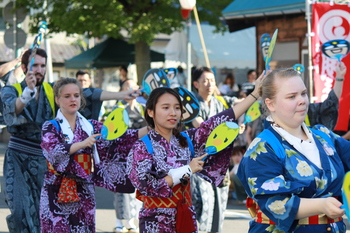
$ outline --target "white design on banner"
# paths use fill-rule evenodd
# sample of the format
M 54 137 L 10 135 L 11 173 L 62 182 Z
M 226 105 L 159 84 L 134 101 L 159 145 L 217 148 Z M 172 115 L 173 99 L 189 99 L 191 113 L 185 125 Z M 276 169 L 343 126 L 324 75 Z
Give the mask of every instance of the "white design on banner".
M 335 10 L 331 10 L 322 15 L 318 23 L 319 31 L 319 38 L 321 43 L 324 43 L 328 41 L 338 39 L 342 39 L 350 41 L 350 12 L 349 12 L 342 10 L 337 9 Z

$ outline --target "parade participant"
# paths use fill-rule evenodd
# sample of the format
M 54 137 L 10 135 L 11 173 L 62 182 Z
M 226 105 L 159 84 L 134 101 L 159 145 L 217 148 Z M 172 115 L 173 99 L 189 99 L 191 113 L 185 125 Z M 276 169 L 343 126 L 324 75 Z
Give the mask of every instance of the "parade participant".
M 123 190 L 118 190 L 114 194 L 114 205 L 116 212 L 116 226 L 114 230 L 116 232 L 124 232 L 133 233 L 138 232 L 138 228 L 136 226 L 135 221 L 138 217 L 139 210 L 141 209 L 142 205 L 140 201 L 135 198 L 135 192 L 131 193 L 123 193 Z M 147 124 L 144 118 L 145 105 L 138 103 L 136 99 L 133 100 L 127 100 L 119 101 L 116 106 L 119 107 L 125 108 L 129 116 L 129 129 L 138 129 L 147 125 Z M 122 91 L 131 90 L 138 90 L 139 88 L 134 80 L 126 80 L 122 87 Z M 125 166 L 126 162 L 127 161 L 123 161 L 121 166 Z M 129 181 L 127 185 L 132 185 Z
M 83 94 L 86 100 L 86 104 L 84 108 L 80 109 L 80 113 L 87 119 L 93 119 L 98 120 L 103 114 L 104 110 L 102 105 L 103 101 L 114 100 L 131 100 L 135 98 L 131 95 L 135 93 L 131 89 L 123 92 L 113 92 L 91 87 L 91 78 L 89 72 L 83 70 L 79 70 L 76 74 L 76 78 L 80 83 L 83 89 Z
M 342 93 L 342 89 L 346 72 L 346 67 L 344 63 L 340 62 L 336 67 L 336 77 L 333 88 L 330 92 L 327 98 L 322 102 L 309 104 L 308 112 L 306 117 L 305 122 L 307 126 L 311 126 L 319 124 L 326 126 L 329 129 L 333 131 L 337 121 L 338 117 L 338 112 L 339 100 Z M 263 131 L 264 127 L 264 120 L 267 116 L 262 115 L 254 121 L 247 124 L 246 131 L 246 137 L 248 146 L 258 134 Z M 342 135 L 338 132 L 334 132 L 340 135 Z
M 271 72 L 262 83 L 261 94 L 263 107 L 269 115 L 265 123 L 265 130 L 255 138 L 249 147 L 239 166 L 238 175 L 248 195 L 247 206 L 255 219 L 251 222 L 249 232 L 292 232 L 296 233 L 317 232 L 345 232 L 346 228 L 341 217 L 344 213 L 341 202 L 337 200 L 341 193 L 342 180 L 345 172 L 349 170 L 350 164 L 350 143 L 344 139 L 334 134 L 325 126 L 319 125 L 309 128 L 304 122 L 308 110 L 309 102 L 305 85 L 299 73 L 292 69 L 279 69 Z
M 145 118 L 151 129 L 147 135 L 135 143 L 128 156 L 128 168 L 129 178 L 139 193 L 138 198 L 145 203 L 139 214 L 139 224 L 140 232 L 165 232 L 169 233 L 182 232 L 197 232 L 196 222 L 194 209 L 191 203 L 191 194 L 189 182 L 191 174 L 197 172 L 205 179 L 216 185 L 221 183 L 227 171 L 232 150 L 230 146 L 214 155 L 202 160 L 206 155 L 204 151 L 206 140 L 212 130 L 221 123 L 228 121 L 234 121 L 236 117 L 241 116 L 256 99 L 251 95 L 239 104 L 214 116 L 201 124 L 199 128 L 193 128 L 181 133 L 182 105 L 181 100 L 177 93 L 170 88 L 163 87 L 152 90 L 146 105 Z
M 230 74 L 227 74 L 225 79 L 222 85 L 220 85 L 219 90 L 222 95 L 232 96 L 239 97 L 240 88 L 236 82 L 235 84 L 235 78 L 233 74 L 232 73 L 228 73 Z
M 328 97 L 323 102 L 315 103 L 310 104 L 306 120 L 307 126 L 312 126 L 317 124 L 321 124 L 325 126 L 329 129 L 333 131 L 334 128 L 337 122 L 338 116 L 339 99 L 340 99 L 344 82 L 345 75 L 347 70 L 345 64 L 341 61 L 335 68 L 336 73 L 336 77 L 334 83 L 333 89 L 329 93 Z
M 25 51 L 23 51 L 20 56 L 19 56 L 13 60 L 0 65 L 0 92 L 2 88 L 2 87 L 6 85 L 11 85 L 17 83 L 20 78 L 24 75 L 21 66 L 19 65 L 21 62 L 22 56 Z M 0 97 L 0 125 L 5 125 L 6 123 L 4 122 L 3 115 L 3 105 Z M 2 130 L 0 127 L 0 134 Z
M 127 66 L 123 65 L 122 66 L 121 65 L 119 69 L 120 73 L 120 76 L 119 85 L 121 91 L 123 85 L 126 80 L 128 80 L 128 71 Z
M 220 232 L 223 226 L 224 214 L 227 204 L 229 190 L 229 173 L 227 170 L 226 179 L 228 182 L 224 182 L 218 187 L 209 182 L 196 174 L 191 177 L 191 182 L 192 200 L 196 213 L 196 217 L 199 222 L 199 231 L 216 232 Z M 193 84 L 196 90 L 195 94 L 200 104 L 200 111 L 198 117 L 191 122 L 194 127 L 198 127 L 200 123 L 221 112 L 233 106 L 239 101 L 236 97 L 220 96 L 215 96 L 214 92 L 216 88 L 216 83 L 213 71 L 207 67 L 199 67 L 194 70 L 192 77 Z M 240 117 L 236 116 L 238 122 Z M 247 98 L 254 98 L 252 95 Z
M 11 135 L 4 161 L 5 199 L 8 206 L 11 212 L 6 218 L 8 226 L 9 232 L 28 232 L 35 233 L 40 232 L 39 209 L 39 200 L 44 174 L 47 168 L 45 159 L 42 155 L 42 151 L 40 146 L 41 138 L 41 126 L 45 121 L 53 118 L 55 114 L 53 99 L 52 86 L 47 83 L 43 83 L 45 77 L 47 57 L 45 50 L 38 48 L 35 55 L 33 64 L 29 64 L 30 57 L 32 50 L 28 50 L 22 55 L 21 66 L 26 78 L 16 86 L 6 86 L 2 88 L 1 95 L 3 106 L 3 116 L 7 126 L 7 130 Z
M 247 96 L 254 90 L 255 86 L 255 79 L 257 78 L 257 74 L 255 70 L 250 70 L 247 72 L 247 76 L 248 82 L 245 82 L 243 83 L 241 88 L 243 93 Z
M 41 146 L 43 150 L 43 154 L 47 161 L 48 169 L 45 174 L 44 183 L 41 193 L 40 210 L 41 232 L 95 232 L 95 192 L 94 185 L 100 186 L 116 192 L 116 184 L 120 183 L 116 160 L 120 156 L 127 155 L 133 144 L 137 139 L 148 133 L 146 128 L 138 130 L 127 130 L 121 137 L 114 140 L 106 140 L 102 139 L 101 134 L 102 123 L 94 120 L 87 121 L 78 111 L 84 104 L 84 99 L 82 95 L 82 89 L 76 79 L 70 78 L 61 78 L 54 86 L 55 101 L 60 108 L 55 119 L 44 122 L 42 129 L 42 139 Z M 100 157 L 100 162 L 97 163 L 96 156 Z M 115 152 L 112 154 L 108 152 Z

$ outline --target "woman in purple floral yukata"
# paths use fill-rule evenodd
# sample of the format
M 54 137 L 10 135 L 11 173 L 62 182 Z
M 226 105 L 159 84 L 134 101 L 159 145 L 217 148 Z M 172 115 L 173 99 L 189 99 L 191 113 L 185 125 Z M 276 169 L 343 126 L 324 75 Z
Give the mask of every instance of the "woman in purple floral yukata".
M 169 88 L 162 87 L 152 91 L 146 104 L 145 118 L 151 129 L 146 136 L 134 144 L 128 158 L 128 168 L 129 178 L 137 190 L 137 198 L 143 201 L 144 205 L 139 214 L 139 228 L 141 233 L 182 233 L 197 232 L 197 228 L 194 209 L 191 202 L 191 195 L 189 185 L 189 178 L 194 172 L 199 172 L 200 176 L 216 185 L 221 183 L 227 171 L 232 150 L 231 146 L 212 156 L 208 156 L 205 161 L 201 161 L 206 155 L 204 151 L 207 138 L 215 127 L 224 122 L 233 121 L 245 112 L 251 104 L 255 102 L 258 95 L 257 89 L 249 96 L 239 104 L 212 117 L 201 124 L 199 128 L 190 129 L 180 134 L 182 114 L 182 106 L 181 99 L 175 91 Z M 264 76 L 261 76 L 257 81 L 259 87 Z M 193 147 L 193 155 L 190 151 Z
M 118 185 L 125 183 L 126 166 L 120 166 L 120 158 L 125 158 L 135 141 L 147 133 L 147 129 L 143 128 L 139 130 L 128 130 L 119 138 L 109 141 L 102 139 L 100 135 L 102 123 L 94 120 L 87 121 L 78 111 L 84 104 L 84 99 L 82 95 L 82 89 L 76 79 L 68 78 L 61 78 L 54 86 L 55 101 L 60 108 L 56 119 L 45 122 L 42 128 L 42 141 L 41 146 L 48 165 L 48 170 L 45 174 L 44 183 L 41 194 L 40 209 L 41 232 L 74 232 L 95 233 L 95 185 L 103 187 L 115 192 Z M 138 94 L 136 93 L 126 98 L 135 98 Z

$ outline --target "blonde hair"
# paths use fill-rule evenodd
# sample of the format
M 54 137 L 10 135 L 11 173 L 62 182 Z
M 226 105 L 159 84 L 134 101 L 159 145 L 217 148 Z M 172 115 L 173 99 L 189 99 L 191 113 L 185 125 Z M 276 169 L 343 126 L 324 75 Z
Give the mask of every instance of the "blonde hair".
M 282 69 L 278 69 L 274 70 L 266 76 L 266 77 L 263 81 L 261 87 L 259 91 L 262 98 L 261 105 L 263 113 L 267 117 L 270 113 L 265 103 L 265 101 L 267 98 L 272 100 L 276 97 L 277 89 L 276 83 L 276 79 L 284 79 L 297 76 L 301 78 L 301 77 L 300 73 L 296 71 L 292 68 L 280 68 Z
M 73 84 L 77 85 L 80 91 L 81 103 L 80 109 L 82 109 L 85 107 L 86 103 L 86 101 L 83 95 L 83 90 L 78 80 L 74 78 L 66 78 L 62 77 L 53 85 L 54 93 L 55 97 L 60 97 L 60 95 L 61 91 L 64 86 L 69 84 Z

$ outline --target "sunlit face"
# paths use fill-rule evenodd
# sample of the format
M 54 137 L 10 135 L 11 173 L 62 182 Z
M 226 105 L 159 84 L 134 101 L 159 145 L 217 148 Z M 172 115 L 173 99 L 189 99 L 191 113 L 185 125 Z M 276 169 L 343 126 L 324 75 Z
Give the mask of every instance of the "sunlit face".
M 276 97 L 272 100 L 267 98 L 265 102 L 267 106 L 270 111 L 272 117 L 276 123 L 285 129 L 294 129 L 300 126 L 305 119 L 308 109 L 309 101 L 306 88 L 304 83 L 299 76 L 294 76 L 289 78 L 276 78 L 275 82 L 276 92 Z
M 193 82 L 194 85 L 198 90 L 199 95 L 203 97 L 204 96 L 212 95 L 214 92 L 216 87 L 216 83 L 214 74 L 210 72 L 203 72 L 199 79 L 198 80 Z
M 180 104 L 177 98 L 171 94 L 167 93 L 166 93 L 159 97 L 158 102 L 157 102 L 155 107 L 155 111 L 151 110 L 148 110 L 148 115 L 153 118 L 155 126 L 155 128 L 158 132 L 162 132 L 171 131 L 176 127 L 181 118 L 182 108 L 181 110 Z
M 91 80 L 88 74 L 82 74 L 84 75 L 79 75 L 78 74 L 77 79 L 80 83 L 83 89 L 84 88 L 89 88 L 91 84 Z
M 254 82 L 255 81 L 257 77 L 257 73 L 254 71 L 255 72 L 251 72 L 248 76 L 248 81 L 250 82 Z
M 125 81 L 125 82 L 122 87 L 122 91 L 134 90 L 138 90 L 139 88 L 139 87 L 136 83 L 136 82 L 132 80 L 129 80 Z
M 30 71 L 34 72 L 36 79 L 37 79 L 36 86 L 41 86 L 44 80 L 46 71 L 46 58 L 43 57 L 39 55 L 35 55 L 34 58 L 34 62 L 32 66 L 32 70 Z M 22 67 L 26 74 L 30 69 L 31 60 L 30 62 L 29 60 L 28 67 Z
M 61 89 L 59 96 L 55 98 L 57 104 L 60 108 L 62 113 L 65 114 L 76 114 L 76 112 L 80 109 L 81 103 L 81 96 L 79 87 L 75 84 L 68 84 L 64 86 Z

